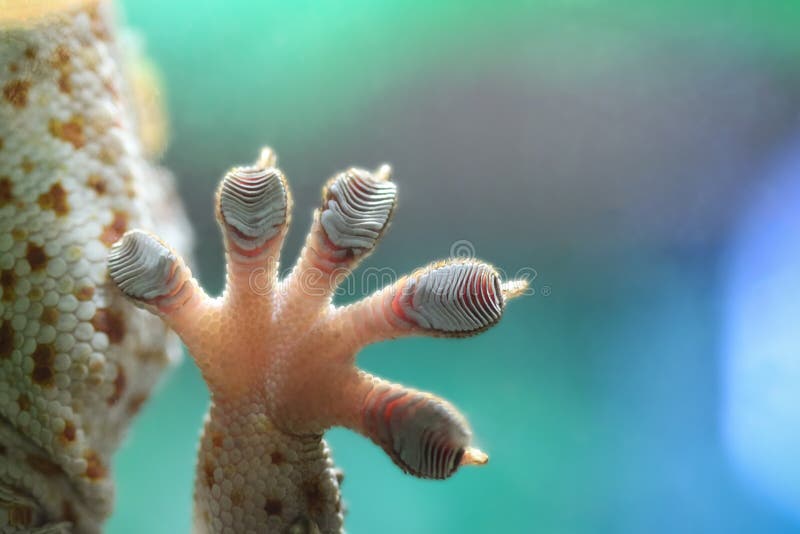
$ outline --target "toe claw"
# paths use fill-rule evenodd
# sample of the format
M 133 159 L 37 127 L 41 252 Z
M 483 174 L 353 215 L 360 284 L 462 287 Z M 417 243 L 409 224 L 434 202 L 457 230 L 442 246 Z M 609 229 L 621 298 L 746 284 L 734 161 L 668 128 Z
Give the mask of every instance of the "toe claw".
M 392 169 L 389 164 L 383 164 L 374 172 L 373 177 L 378 181 L 388 181 L 391 179 Z
M 509 300 L 516 298 L 525 294 L 529 287 L 529 280 L 518 279 L 516 280 L 509 280 L 501 284 L 501 290 L 504 300 Z
M 272 148 L 268 147 L 263 147 L 259 155 L 256 165 L 261 168 L 268 169 L 277 166 L 277 156 L 275 152 Z
M 487 464 L 489 460 L 489 455 L 479 449 L 473 447 L 469 447 L 465 449 L 459 465 L 466 466 L 481 466 Z

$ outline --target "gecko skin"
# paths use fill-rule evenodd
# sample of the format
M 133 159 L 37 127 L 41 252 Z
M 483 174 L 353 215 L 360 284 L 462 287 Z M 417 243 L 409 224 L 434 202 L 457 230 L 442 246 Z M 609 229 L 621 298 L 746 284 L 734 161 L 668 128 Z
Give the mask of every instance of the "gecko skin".
M 128 228 L 141 227 L 167 232 L 178 250 L 187 251 L 190 234 L 175 195 L 170 176 L 149 162 L 141 139 L 148 129 L 140 127 L 151 109 L 135 109 L 136 87 L 127 82 L 111 16 L 105 3 L 86 2 L 52 14 L 56 1 L 36 2 L 4 3 L 0 17 L 0 532 L 99 532 L 112 507 L 114 489 L 109 469 L 111 458 L 129 424 L 165 367 L 180 355 L 180 343 L 159 320 L 129 304 L 109 281 L 106 264 L 108 250 Z
M 216 195 L 216 215 L 224 237 L 227 265 L 226 289 L 219 299 L 205 295 L 178 253 L 152 234 L 137 230 L 126 233 L 109 254 L 109 272 L 122 292 L 139 305 L 161 316 L 187 345 L 212 393 L 212 402 L 201 440 L 194 491 L 194 526 L 197 533 L 341 532 L 343 525 L 339 480 L 322 433 L 336 424 L 357 431 L 378 444 L 403 471 L 419 477 L 442 479 L 450 476 L 462 465 L 485 464 L 488 455 L 470 446 L 471 433 L 466 421 L 448 401 L 374 377 L 356 367 L 355 355 L 365 345 L 402 336 L 419 335 L 462 337 L 483 331 L 499 321 L 507 300 L 524 290 L 525 282 L 502 282 L 492 266 L 473 260 L 446 260 L 419 270 L 361 301 L 341 308 L 331 304 L 336 285 L 372 250 L 387 227 L 395 206 L 396 188 L 385 165 L 373 173 L 353 167 L 328 181 L 305 245 L 293 270 L 283 281 L 278 278 L 278 258 L 290 217 L 291 195 L 271 149 L 264 149 L 254 165 L 234 168 L 223 178 Z

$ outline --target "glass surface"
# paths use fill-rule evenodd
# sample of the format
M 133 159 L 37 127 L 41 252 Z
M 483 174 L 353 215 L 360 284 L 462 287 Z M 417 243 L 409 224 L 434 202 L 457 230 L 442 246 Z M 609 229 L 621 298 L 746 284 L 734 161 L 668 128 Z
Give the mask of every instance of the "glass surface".
M 545 533 L 790 533 L 800 529 L 799 385 L 781 365 L 766 365 L 758 357 L 762 342 L 780 334 L 787 341 L 769 346 L 785 361 L 800 361 L 796 306 L 775 310 L 775 322 L 795 320 L 795 327 L 770 330 L 774 323 L 763 316 L 757 337 L 739 338 L 733 328 L 766 311 L 740 294 L 741 285 L 771 280 L 775 298 L 797 302 L 799 269 L 773 280 L 788 256 L 774 255 L 776 266 L 760 262 L 759 235 L 773 236 L 777 247 L 797 247 L 797 223 L 780 225 L 758 203 L 779 173 L 787 192 L 800 178 L 800 169 L 776 171 L 800 130 L 800 3 L 751 1 L 604 2 L 581 0 L 403 2 L 399 1 L 221 2 L 126 0 L 123 10 L 162 72 L 171 125 L 171 143 L 164 162 L 174 172 L 196 233 L 196 271 L 208 291 L 218 293 L 224 280 L 222 250 L 212 211 L 213 190 L 227 167 L 251 161 L 262 144 L 274 146 L 293 189 L 295 211 L 283 258 L 292 263 L 301 245 L 325 179 L 349 165 L 393 164 L 400 197 L 394 225 L 364 267 L 388 267 L 402 273 L 452 253 L 473 253 L 508 272 L 529 274 L 535 294 L 512 302 L 498 327 L 466 340 L 413 339 L 375 345 L 362 353 L 358 363 L 378 375 L 447 397 L 469 417 L 479 445 L 492 456 L 488 467 L 463 470 L 445 482 L 422 481 L 402 474 L 378 448 L 360 436 L 338 429 L 327 434 L 336 460 L 345 472 L 348 533 L 540 532 Z M 144 407 L 115 463 L 119 503 L 107 531 L 113 534 L 188 532 L 198 435 L 209 395 L 188 356 Z M 784 411 L 749 405 L 742 392 L 781 400 Z M 741 229 L 752 212 L 762 221 Z M 755 368 L 735 364 L 752 354 Z M 783 217 L 797 218 L 799 201 Z

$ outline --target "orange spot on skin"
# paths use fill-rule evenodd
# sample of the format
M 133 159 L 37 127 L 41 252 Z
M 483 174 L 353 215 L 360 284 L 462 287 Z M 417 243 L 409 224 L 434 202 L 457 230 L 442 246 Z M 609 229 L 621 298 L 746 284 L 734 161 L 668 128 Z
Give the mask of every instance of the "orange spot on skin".
M 60 91 L 66 94 L 70 94 L 72 89 L 71 81 L 69 76 L 69 72 L 67 70 L 63 70 L 60 75 L 57 83 Z
M 32 286 L 28 294 L 28 297 L 31 301 L 36 302 L 40 301 L 44 297 L 45 293 L 44 289 L 40 286 Z
M 53 379 L 54 375 L 53 364 L 55 356 L 55 350 L 53 346 L 49 344 L 41 344 L 37 346 L 32 355 L 34 366 L 31 376 L 34 382 L 44 387 L 48 387 L 53 385 Z
M 63 67 L 69 62 L 70 58 L 69 52 L 67 48 L 63 45 L 59 45 L 56 49 L 51 57 L 51 65 L 56 68 Z
M 91 300 L 94 295 L 95 290 L 93 286 L 83 286 L 77 289 L 75 294 L 76 298 L 80 301 L 87 301 Z
M 48 259 L 43 247 L 29 242 L 26 251 L 26 258 L 32 270 L 37 271 L 44 269 L 47 263 Z
M 62 508 L 61 515 L 63 520 L 70 522 L 74 525 L 77 525 L 78 519 L 73 507 L 70 502 L 65 500 L 62 504 Z
M 128 413 L 132 415 L 138 413 L 145 402 L 147 398 L 147 396 L 143 394 L 132 395 L 128 403 L 127 409 Z
M 20 228 L 14 228 L 11 233 L 12 233 L 12 238 L 16 241 L 22 241 L 26 239 L 27 235 L 27 233 L 24 229 Z
M 112 151 L 105 147 L 100 147 L 100 151 L 98 156 L 101 162 L 110 165 L 114 165 L 116 162 L 116 157 Z
M 111 95 L 113 101 L 116 102 L 119 100 L 119 92 L 116 86 L 113 81 L 114 80 L 108 79 L 104 79 L 102 82 L 104 88 L 107 93 Z
M 19 71 L 19 67 L 17 63 L 11 63 L 8 68 L 10 73 L 16 73 Z
M 13 80 L 6 83 L 3 87 L 3 96 L 11 105 L 18 108 L 22 108 L 26 106 L 28 101 L 28 94 L 31 84 L 28 80 Z
M 12 301 L 15 297 L 15 287 L 17 279 L 16 274 L 12 269 L 0 271 L 0 288 L 2 288 L 2 296 L 1 300 L 7 302 Z
M 270 456 L 272 464 L 276 465 L 280 465 L 284 463 L 285 462 L 285 458 L 281 452 L 277 451 L 270 453 Z
M 41 320 L 44 324 L 55 325 L 57 322 L 60 314 L 57 308 L 51 307 L 47 307 L 42 310 Z
M 320 488 L 319 481 L 316 480 L 307 482 L 304 487 L 304 491 L 306 502 L 306 507 L 310 514 L 311 515 L 317 517 L 322 515 L 324 511 L 324 506 L 325 502 L 324 495 Z
M 87 9 L 91 24 L 91 30 L 98 39 L 102 41 L 107 41 L 111 39 L 111 36 L 105 19 L 101 16 L 96 3 Z
M 108 472 L 107 467 L 102 462 L 98 454 L 92 450 L 88 450 L 84 457 L 87 462 L 87 466 L 85 476 L 91 480 L 97 480 L 106 477 Z
M 59 181 L 58 183 L 53 184 L 47 192 L 40 195 L 38 199 L 38 204 L 42 210 L 53 210 L 59 217 L 69 213 L 69 206 L 67 200 L 67 193 Z
M 8 511 L 8 524 L 13 527 L 28 527 L 32 525 L 33 521 L 33 511 L 31 507 L 24 505 L 11 505 Z
M 117 375 L 113 383 L 114 387 L 114 391 L 107 401 L 108 405 L 113 405 L 117 403 L 123 394 L 125 389 L 126 383 L 126 377 L 123 366 L 119 366 L 117 371 Z
M 112 222 L 105 226 L 101 235 L 100 240 L 109 247 L 115 243 L 125 232 L 128 226 L 128 216 L 127 212 L 116 210 L 113 213 L 113 217 Z
M 116 311 L 110 309 L 102 308 L 97 310 L 91 322 L 95 330 L 106 333 L 111 343 L 117 343 L 121 342 L 125 334 L 125 324 L 121 315 Z
M 29 60 L 32 60 L 36 58 L 36 49 L 33 47 L 29 47 L 25 49 L 24 54 L 25 58 Z
M 75 114 L 67 122 L 62 122 L 56 119 L 51 119 L 49 123 L 49 132 L 55 137 L 72 144 L 74 148 L 78 149 L 84 146 L 86 141 L 83 129 L 84 118 Z
M 63 46 L 59 46 L 54 52 L 51 58 L 50 62 L 53 68 L 59 71 L 60 75 L 57 83 L 60 91 L 69 94 L 72 88 L 69 76 L 72 70 L 72 66 L 70 63 L 70 55 L 68 49 Z
M 14 331 L 11 325 L 10 321 L 0 320 L 0 359 L 7 359 L 11 356 L 13 349 Z
M 0 179 L 0 208 L 11 202 L 13 198 L 13 186 L 9 177 L 7 176 L 2 176 Z
M 17 403 L 19 407 L 19 409 L 23 411 L 27 411 L 30 406 L 30 401 L 27 395 L 23 394 L 20 394 L 17 399 Z
M 221 448 L 223 444 L 223 435 L 217 432 L 213 432 L 211 438 L 212 436 L 212 443 L 214 447 Z
M 94 190 L 98 195 L 104 195 L 107 191 L 107 182 L 101 175 L 93 174 L 88 176 L 87 184 L 90 188 Z
M 206 484 L 210 489 L 213 485 L 214 481 L 214 465 L 210 460 L 206 460 L 204 464 L 203 469 Z
M 31 468 L 40 473 L 49 476 L 56 475 L 61 473 L 61 468 L 57 464 L 46 458 L 38 455 L 30 454 L 26 458 L 26 462 Z
M 267 499 L 264 508 L 268 516 L 280 516 L 282 512 L 282 502 L 278 499 Z
M 35 169 L 35 164 L 26 156 L 22 160 L 21 164 L 21 168 L 27 175 Z
M 158 362 L 163 362 L 168 359 L 165 352 L 161 350 L 146 349 L 136 353 L 137 358 L 143 362 L 149 363 Z
M 241 506 L 244 501 L 244 495 L 242 491 L 237 488 L 232 491 L 230 497 L 231 501 L 234 506 Z
M 61 434 L 61 440 L 66 443 L 74 441 L 76 438 L 76 428 L 73 422 L 68 420 L 65 424 L 65 427 Z

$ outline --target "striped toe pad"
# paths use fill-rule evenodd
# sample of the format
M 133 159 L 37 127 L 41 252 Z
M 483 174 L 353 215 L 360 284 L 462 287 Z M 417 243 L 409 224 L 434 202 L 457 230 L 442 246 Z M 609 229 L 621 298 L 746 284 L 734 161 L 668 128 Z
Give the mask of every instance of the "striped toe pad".
M 397 292 L 392 303 L 393 312 L 403 319 L 424 329 L 449 335 L 468 335 L 478 333 L 500 321 L 504 307 L 504 303 L 499 276 L 491 266 L 475 261 L 451 261 L 424 270 L 409 277 L 402 289 Z
M 464 419 L 447 403 L 429 394 L 407 389 L 389 383 L 379 383 L 366 396 L 363 414 L 367 434 L 382 448 L 403 471 L 421 478 L 444 479 L 452 475 L 458 468 L 471 438 L 471 433 Z
M 265 169 L 257 167 L 239 167 L 230 171 L 223 180 L 219 192 L 219 212 L 228 230 L 228 237 L 243 255 L 254 255 L 260 252 L 266 243 L 280 233 L 287 220 L 288 194 L 285 180 L 278 169 L 272 168 Z
M 380 180 L 373 177 L 370 172 L 359 169 L 351 169 L 335 177 L 328 185 L 323 194 L 323 208 L 320 214 L 320 222 L 330 243 L 334 247 L 331 252 L 333 260 L 342 260 L 352 256 L 359 256 L 373 249 L 377 241 L 385 229 L 393 211 L 396 199 L 396 185 L 388 180 Z
M 112 246 L 108 258 L 109 276 L 124 294 L 136 300 L 148 302 L 175 294 L 179 291 L 185 279 L 182 269 L 182 263 L 172 251 L 154 236 L 141 230 L 134 230 L 128 232 Z

